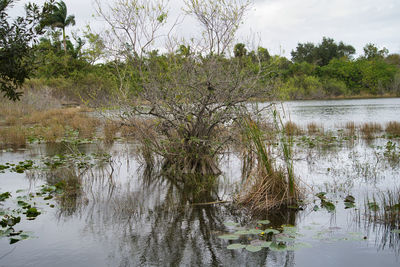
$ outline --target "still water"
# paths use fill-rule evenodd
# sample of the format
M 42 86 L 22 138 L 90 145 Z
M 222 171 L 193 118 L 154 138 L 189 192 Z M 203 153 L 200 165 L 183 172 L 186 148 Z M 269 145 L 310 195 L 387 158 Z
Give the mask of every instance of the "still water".
M 11 163 L 32 159 L 39 168 L 21 173 L 6 171 L 0 174 L 0 193 L 10 191 L 13 197 L 0 203 L 0 209 L 18 208 L 16 197 L 39 191 L 43 184 L 50 184 L 59 177 L 69 176 L 81 179 L 79 194 L 73 195 L 72 200 L 66 203 L 59 199 L 45 200 L 39 197 L 32 199 L 42 213 L 33 221 L 23 220 L 14 228 L 31 233 L 31 237 L 11 245 L 7 238 L 0 238 L 0 266 L 219 266 L 400 266 L 400 234 L 392 231 L 398 229 L 368 219 L 364 213 L 366 202 L 375 195 L 400 187 L 400 169 L 398 160 L 385 156 L 386 138 L 378 138 L 370 142 L 359 139 L 351 142 L 342 141 L 311 147 L 301 141 L 295 142 L 294 171 L 301 180 L 307 197 L 304 210 L 296 211 L 274 212 L 253 217 L 242 209 L 220 201 L 231 201 L 237 187 L 240 183 L 241 163 L 234 151 L 221 159 L 221 168 L 224 172 L 215 186 L 203 192 L 177 183 L 170 179 L 148 175 L 141 161 L 134 143 L 118 142 L 108 148 L 98 144 L 81 145 L 72 150 L 72 146 L 35 144 L 22 151 L 0 152 L 0 164 Z M 349 121 L 360 123 L 368 121 L 383 123 L 400 119 L 400 99 L 392 99 L 285 102 L 284 109 L 293 121 L 301 125 L 311 122 L 318 122 L 331 131 L 331 135 L 340 136 L 336 128 Z M 295 243 L 308 244 L 299 249 L 276 251 L 265 247 L 260 252 L 250 252 L 244 249 L 230 251 L 227 246 L 233 243 L 249 244 L 257 235 L 240 236 L 240 240 L 230 241 L 218 237 L 224 234 L 231 233 L 237 230 L 227 222 L 234 222 L 245 228 L 264 227 L 256 223 L 260 219 L 272 221 L 268 227 L 279 229 L 280 225 L 296 225 Z M 76 152 L 76 148 L 87 155 L 94 155 L 91 160 L 97 162 L 92 166 L 85 165 L 78 168 L 60 165 L 56 170 L 46 169 L 44 162 L 54 161 L 54 155 Z M 333 213 L 320 207 L 320 200 L 314 196 L 319 192 L 327 192 L 326 196 L 336 207 Z M 345 209 L 343 199 L 350 194 L 356 199 L 354 208 Z M 111 160 L 99 161 L 95 158 L 102 152 L 111 153 Z M 201 205 L 210 202 L 222 202 L 214 205 Z M 391 139 L 395 143 L 399 149 L 399 139 Z M 72 161 L 83 160 L 76 157 Z

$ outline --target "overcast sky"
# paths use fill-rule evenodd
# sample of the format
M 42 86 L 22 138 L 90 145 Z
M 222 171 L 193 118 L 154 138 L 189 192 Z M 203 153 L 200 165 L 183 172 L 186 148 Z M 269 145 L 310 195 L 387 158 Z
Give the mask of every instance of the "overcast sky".
M 262 46 L 267 48 L 271 54 L 278 54 L 290 57 L 290 51 L 294 49 L 298 42 L 312 42 L 317 43 L 321 41 L 323 36 L 330 37 L 337 41 L 342 41 L 355 47 L 358 54 L 362 54 L 362 48 L 367 43 L 372 43 L 380 47 L 387 47 L 391 53 L 400 53 L 400 0 L 273 0 L 254 0 L 251 8 L 247 14 L 244 23 L 238 33 L 238 41 L 245 42 L 249 40 L 249 36 L 256 34 L 260 36 Z M 82 28 L 89 23 L 94 29 L 101 30 L 101 22 L 91 17 L 95 12 L 92 0 L 64 0 L 68 8 L 68 14 L 75 14 L 77 25 L 72 30 Z M 196 23 L 190 19 L 186 19 L 177 29 L 179 34 L 188 37 L 198 30 Z M 182 5 L 182 0 L 170 0 L 171 20 L 180 12 Z M 13 8 L 13 12 L 23 12 L 18 5 Z M 29 1 L 21 0 L 19 6 Z M 38 0 L 34 3 L 43 3 L 45 0 Z M 106 4 L 113 1 L 101 0 Z

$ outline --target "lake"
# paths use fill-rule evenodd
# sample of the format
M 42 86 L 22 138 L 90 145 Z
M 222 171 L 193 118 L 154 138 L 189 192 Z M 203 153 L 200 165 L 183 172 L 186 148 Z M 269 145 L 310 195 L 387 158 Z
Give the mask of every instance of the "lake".
M 27 234 L 25 239 L 10 245 L 10 238 L 0 238 L 0 266 L 239 266 L 400 266 L 400 235 L 398 221 L 389 224 L 382 221 L 381 211 L 389 200 L 383 198 L 390 195 L 392 204 L 400 204 L 399 189 L 400 185 L 399 138 L 386 136 L 382 133 L 372 140 L 365 140 L 359 136 L 354 138 L 344 134 L 343 126 L 348 122 L 360 123 L 375 122 L 385 125 L 388 121 L 400 121 L 400 98 L 376 99 L 284 102 L 282 106 L 287 118 L 303 127 L 312 122 L 323 125 L 325 135 L 318 136 L 300 135 L 295 138 L 294 169 L 306 194 L 303 209 L 292 209 L 253 216 L 230 202 L 241 182 L 241 163 L 238 153 L 232 151 L 223 157 L 220 164 L 223 173 L 214 187 L 203 190 L 178 184 L 174 180 L 155 176 L 141 162 L 137 144 L 120 140 L 109 146 L 101 144 L 31 144 L 25 150 L 0 151 L 0 166 L 12 166 L 0 172 L 0 193 L 10 192 L 12 196 L 0 203 L 0 210 L 23 218 L 14 228 Z M 227 249 L 232 244 L 257 244 L 261 231 L 267 234 L 270 228 L 278 233 L 271 233 L 274 244 L 255 252 L 244 249 Z M 72 190 L 67 197 L 56 197 L 60 176 L 77 182 L 65 186 Z M 27 204 L 37 207 L 41 214 L 29 221 L 21 212 Z M 34 166 L 18 172 L 16 166 L 28 166 L 26 160 L 32 160 Z M 349 196 L 354 197 L 354 201 L 344 201 Z M 400 213 L 400 206 L 394 212 Z M 324 197 L 316 197 L 321 192 Z

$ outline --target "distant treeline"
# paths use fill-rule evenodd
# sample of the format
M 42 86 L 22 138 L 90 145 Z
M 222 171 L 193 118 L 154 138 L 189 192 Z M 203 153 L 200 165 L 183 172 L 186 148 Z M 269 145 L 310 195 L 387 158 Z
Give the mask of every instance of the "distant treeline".
M 386 48 L 380 49 L 373 44 L 367 44 L 364 48 L 364 52 L 362 56 L 354 58 L 356 50 L 353 46 L 347 45 L 342 42 L 336 43 L 333 39 L 324 37 L 321 43 L 317 44 L 309 43 L 299 43 L 291 53 L 291 60 L 280 56 L 269 56 L 268 51 L 262 47 L 255 51 L 247 52 L 244 44 L 236 44 L 234 52 L 235 57 L 248 57 L 259 58 L 267 77 L 272 78 L 268 81 L 274 83 L 275 95 L 278 99 L 318 99 L 323 98 L 369 96 L 400 96 L 400 54 L 390 54 Z
M 321 43 L 317 44 L 309 43 L 299 43 L 291 53 L 291 60 L 281 56 L 271 56 L 266 48 L 260 47 L 254 51 L 248 51 L 243 43 L 236 44 L 233 51 L 233 57 L 227 56 L 226 60 L 239 60 L 244 68 L 250 68 L 262 72 L 260 83 L 260 87 L 270 86 L 272 93 L 265 97 L 283 100 L 296 99 L 315 99 L 341 97 L 392 96 L 400 96 L 400 54 L 390 54 L 386 48 L 380 49 L 371 43 L 366 45 L 362 56 L 354 59 L 355 51 L 354 47 L 324 37 Z M 67 37 L 65 49 L 63 42 L 62 33 L 59 29 L 51 31 L 34 47 L 36 66 L 34 73 L 27 85 L 33 87 L 51 87 L 53 93 L 68 99 L 99 103 L 108 102 L 113 96 L 117 95 L 122 86 L 128 86 L 134 97 L 136 91 L 140 89 L 140 83 L 135 65 L 135 55 L 131 56 L 130 62 L 123 62 L 107 58 L 103 41 L 99 36 L 86 29 L 81 36 L 74 36 L 72 41 Z M 170 55 L 162 55 L 156 50 L 147 55 L 148 65 L 153 61 L 161 62 Z M 190 47 L 182 45 L 173 56 L 180 57 L 189 56 L 191 52 Z

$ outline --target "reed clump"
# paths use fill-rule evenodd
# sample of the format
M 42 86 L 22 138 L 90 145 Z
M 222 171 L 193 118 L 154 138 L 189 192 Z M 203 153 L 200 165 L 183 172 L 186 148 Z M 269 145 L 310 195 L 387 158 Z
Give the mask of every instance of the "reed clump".
M 400 228 L 400 192 L 397 188 L 397 190 L 388 190 L 379 194 L 375 195 L 371 198 L 367 198 L 364 207 L 365 215 L 367 220 L 371 222 L 390 226 L 396 229 Z
M 350 122 L 346 122 L 345 126 L 346 132 L 348 136 L 355 136 L 356 132 L 356 125 L 354 121 L 348 121 Z
M 290 136 L 299 135 L 303 134 L 303 131 L 296 123 L 289 121 L 285 123 L 284 128 L 286 134 Z
M 22 147 L 26 145 L 27 132 L 25 128 L 20 125 L 13 125 L 15 126 L 3 127 L 5 128 L 0 128 L 0 147 L 5 147 L 9 146 L 17 148 Z
M 104 137 L 104 142 L 107 144 L 112 144 L 114 141 L 120 129 L 120 124 L 116 123 L 118 122 L 111 121 L 107 121 L 104 125 L 103 131 Z
M 277 117 L 275 117 L 276 126 L 280 135 L 280 146 L 283 156 L 284 162 L 283 166 L 279 166 L 273 158 L 271 151 L 271 146 L 265 142 L 262 131 L 258 127 L 257 123 L 249 119 L 243 121 L 244 134 L 247 139 L 248 149 L 245 157 L 248 175 L 244 181 L 241 189 L 237 198 L 238 203 L 242 204 L 254 212 L 261 212 L 296 204 L 301 198 L 301 191 L 295 178 L 293 170 L 293 165 L 291 157 L 291 151 L 292 139 L 285 131 L 285 127 L 279 128 Z
M 6 117 L 5 124 L 10 126 L 2 129 L 2 134 L 6 141 L 2 142 L 11 145 L 20 145 L 22 143 L 22 138 L 38 139 L 43 140 L 46 142 L 55 142 L 66 136 L 67 133 L 72 130 L 78 132 L 80 138 L 91 138 L 93 137 L 100 122 L 98 119 L 89 116 L 82 112 L 80 108 L 68 108 L 64 109 L 37 110 L 27 114 L 24 113 L 20 113 L 21 117 L 12 116 Z
M 393 136 L 399 137 L 400 135 L 400 122 L 395 121 L 391 121 L 386 124 L 386 130 L 385 128 L 386 133 L 387 133 Z
M 369 140 L 375 138 L 375 135 L 380 132 L 382 131 L 382 125 L 378 123 L 365 123 L 360 126 L 360 131 L 362 135 L 363 138 Z
M 324 130 L 322 125 L 318 125 L 314 122 L 312 122 L 307 124 L 307 130 L 309 135 L 321 134 L 325 131 Z

